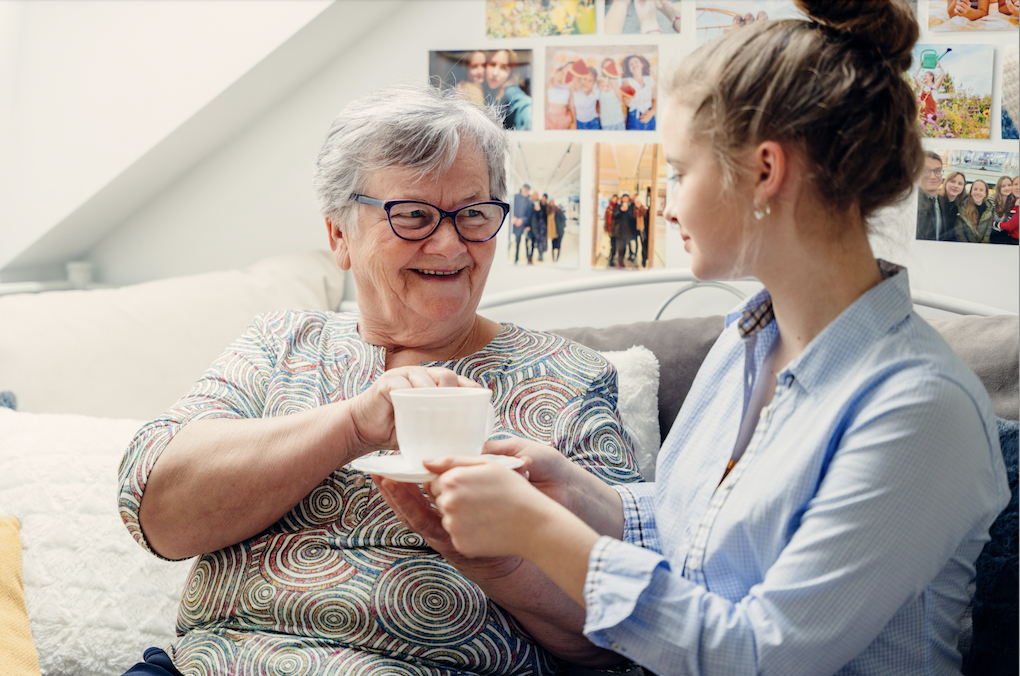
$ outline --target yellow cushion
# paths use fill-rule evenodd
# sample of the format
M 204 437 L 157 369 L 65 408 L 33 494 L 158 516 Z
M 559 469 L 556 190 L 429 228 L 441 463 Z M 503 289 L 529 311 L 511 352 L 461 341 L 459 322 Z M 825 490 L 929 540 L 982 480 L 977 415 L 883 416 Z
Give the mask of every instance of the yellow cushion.
M 24 597 L 22 575 L 22 549 L 20 535 L 20 523 L 15 516 L 0 517 L 0 672 L 6 676 L 40 676 L 40 669 L 36 651 L 32 638 Z

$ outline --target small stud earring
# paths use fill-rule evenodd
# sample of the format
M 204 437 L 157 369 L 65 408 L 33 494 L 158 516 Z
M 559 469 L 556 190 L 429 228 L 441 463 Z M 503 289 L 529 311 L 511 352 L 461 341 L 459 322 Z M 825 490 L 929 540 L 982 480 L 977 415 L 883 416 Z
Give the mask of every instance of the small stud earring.
M 761 221 L 771 213 L 770 205 L 766 204 L 763 208 L 758 205 L 756 200 L 754 203 L 754 216 L 756 220 Z

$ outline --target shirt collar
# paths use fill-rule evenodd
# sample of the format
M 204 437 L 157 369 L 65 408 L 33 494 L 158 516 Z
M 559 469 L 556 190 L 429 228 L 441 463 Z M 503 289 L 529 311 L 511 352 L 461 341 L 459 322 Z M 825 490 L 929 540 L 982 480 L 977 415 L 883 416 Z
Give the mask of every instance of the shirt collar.
M 873 343 L 906 318 L 913 310 L 907 271 L 904 267 L 879 259 L 877 263 L 883 278 L 882 282 L 866 292 L 831 322 L 779 376 L 782 378 L 789 374 L 809 391 L 833 377 L 832 355 L 856 353 L 850 346 Z M 735 323 L 739 337 L 746 339 L 756 336 L 775 321 L 771 296 L 765 288 L 727 314 L 725 323 L 727 328 Z

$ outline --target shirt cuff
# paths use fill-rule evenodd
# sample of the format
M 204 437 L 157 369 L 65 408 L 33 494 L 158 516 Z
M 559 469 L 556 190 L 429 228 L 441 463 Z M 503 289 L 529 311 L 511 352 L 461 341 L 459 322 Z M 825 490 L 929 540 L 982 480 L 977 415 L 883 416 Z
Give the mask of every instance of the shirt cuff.
M 652 581 L 653 574 L 660 566 L 669 571 L 669 564 L 662 556 L 650 551 L 630 545 L 603 535 L 596 543 L 590 554 L 583 593 L 586 605 L 586 617 L 584 633 L 594 644 L 620 652 L 620 647 L 612 643 L 603 632 L 621 624 L 633 615 L 642 594 Z
M 634 483 L 632 484 L 618 484 L 612 487 L 620 494 L 623 504 L 624 524 L 623 541 L 661 554 L 661 549 L 654 514 L 654 503 L 655 483 Z

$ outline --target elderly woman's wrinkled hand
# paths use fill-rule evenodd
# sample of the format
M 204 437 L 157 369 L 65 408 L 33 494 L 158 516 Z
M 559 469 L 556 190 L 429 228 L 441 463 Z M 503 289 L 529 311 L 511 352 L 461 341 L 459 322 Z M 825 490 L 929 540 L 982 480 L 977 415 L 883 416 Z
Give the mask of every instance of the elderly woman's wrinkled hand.
M 386 371 L 370 388 L 349 402 L 351 419 L 356 431 L 358 449 L 362 454 L 378 450 L 396 447 L 396 439 L 393 408 L 390 392 L 401 389 L 437 387 L 480 387 L 479 384 L 448 369 L 440 367 L 407 366 Z

